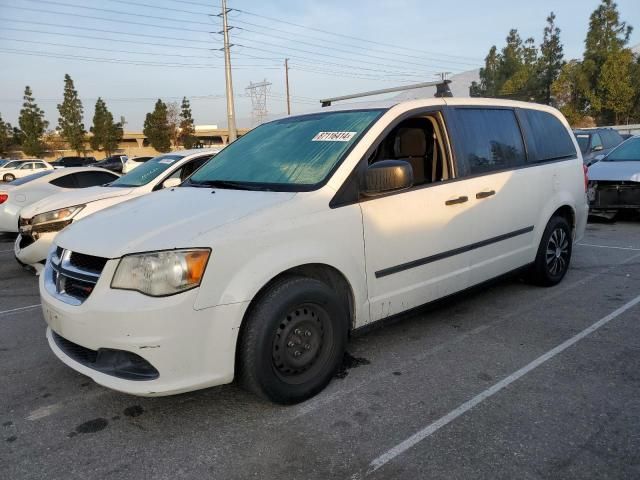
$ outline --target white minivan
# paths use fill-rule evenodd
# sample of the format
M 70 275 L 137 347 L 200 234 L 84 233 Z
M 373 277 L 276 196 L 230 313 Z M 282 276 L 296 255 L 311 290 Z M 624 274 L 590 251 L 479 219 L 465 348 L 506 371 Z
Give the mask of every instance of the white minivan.
M 237 378 L 244 387 L 277 403 L 296 403 L 321 391 L 339 368 L 351 332 L 370 323 L 402 313 L 521 268 L 535 284 L 550 286 L 560 282 L 569 268 L 573 242 L 584 234 L 587 215 L 583 161 L 567 122 L 557 110 L 546 106 L 493 99 L 435 98 L 391 104 L 349 105 L 325 108 L 316 113 L 288 117 L 263 124 L 235 141 L 181 185 L 109 208 L 73 223 L 56 237 L 39 284 L 50 347 L 65 364 L 109 388 L 142 396 L 168 395 L 227 383 Z

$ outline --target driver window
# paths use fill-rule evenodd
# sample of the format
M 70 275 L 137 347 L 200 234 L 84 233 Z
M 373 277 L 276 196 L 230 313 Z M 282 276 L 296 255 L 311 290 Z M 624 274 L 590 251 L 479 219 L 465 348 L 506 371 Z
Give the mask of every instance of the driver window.
M 592 137 L 592 142 L 591 140 L 592 145 L 591 148 L 594 149 L 597 147 L 601 147 L 603 146 L 602 141 L 599 134 L 598 133 L 594 133 Z
M 440 182 L 451 178 L 451 171 L 443 140 L 443 132 L 440 126 L 439 115 L 422 115 L 402 121 L 383 139 L 367 162 L 371 164 L 383 160 L 393 159 L 405 161 L 412 166 L 414 181 L 413 185 L 417 186 Z

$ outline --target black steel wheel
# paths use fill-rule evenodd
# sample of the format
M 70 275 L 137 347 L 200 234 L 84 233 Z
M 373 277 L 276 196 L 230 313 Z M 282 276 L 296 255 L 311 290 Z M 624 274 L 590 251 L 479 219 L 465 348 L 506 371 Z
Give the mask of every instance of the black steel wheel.
M 344 306 L 336 292 L 321 281 L 305 277 L 291 276 L 278 280 L 266 289 L 252 307 L 243 324 L 239 341 L 237 360 L 237 377 L 245 388 L 274 402 L 284 404 L 296 403 L 311 397 L 323 389 L 328 384 L 340 365 L 346 346 L 349 321 Z
M 565 217 L 553 216 L 547 225 L 543 234 L 537 253 L 535 261 L 530 268 L 528 277 L 534 283 L 543 286 L 553 286 L 561 282 L 568 270 L 570 263 L 572 252 L 572 245 L 573 241 L 571 228 Z

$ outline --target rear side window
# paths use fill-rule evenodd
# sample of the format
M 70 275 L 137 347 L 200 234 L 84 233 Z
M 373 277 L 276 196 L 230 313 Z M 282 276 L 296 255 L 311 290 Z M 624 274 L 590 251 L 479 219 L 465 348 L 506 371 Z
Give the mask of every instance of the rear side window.
M 509 109 L 457 108 L 455 114 L 458 137 L 458 158 L 467 164 L 467 174 L 472 175 L 507 169 L 524 165 L 526 156 L 521 132 L 514 111 Z
M 51 184 L 58 187 L 63 188 L 71 189 L 72 188 L 78 188 L 75 179 L 75 175 L 71 174 L 62 176 L 50 181 Z
M 529 127 L 528 143 L 530 144 L 530 149 L 529 162 L 532 163 L 550 161 L 576 157 L 576 150 L 570 133 L 558 118 L 548 112 L 525 109 L 521 111 L 525 117 Z
M 98 171 L 96 172 L 80 172 L 76 174 L 76 179 L 79 188 L 83 188 L 87 187 L 98 186 L 111 182 L 119 178 L 118 176 L 109 174 L 105 172 Z

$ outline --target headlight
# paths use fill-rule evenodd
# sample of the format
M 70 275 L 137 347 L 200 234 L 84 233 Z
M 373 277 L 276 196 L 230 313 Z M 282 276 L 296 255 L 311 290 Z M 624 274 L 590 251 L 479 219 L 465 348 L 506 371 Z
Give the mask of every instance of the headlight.
M 60 221 L 69 220 L 73 218 L 79 212 L 86 206 L 84 205 L 76 205 L 78 206 L 67 207 L 60 209 L 51 211 L 36 215 L 31 219 L 31 225 L 34 225 Z
M 156 297 L 173 295 L 199 286 L 210 255 L 210 249 L 187 249 L 134 254 L 125 256 L 120 260 L 110 286 L 115 289 L 134 290 L 147 295 Z

